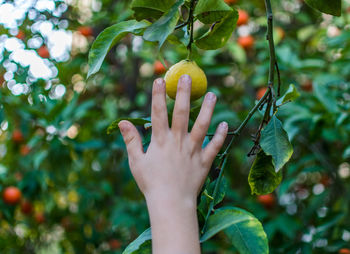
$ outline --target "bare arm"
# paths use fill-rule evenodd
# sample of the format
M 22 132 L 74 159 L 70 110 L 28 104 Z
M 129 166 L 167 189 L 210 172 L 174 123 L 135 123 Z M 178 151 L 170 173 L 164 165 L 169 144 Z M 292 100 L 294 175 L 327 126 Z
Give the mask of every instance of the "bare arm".
M 168 125 L 168 118 L 166 106 L 165 83 L 163 79 L 158 79 L 154 82 L 152 98 L 152 136 L 150 145 L 146 153 L 143 152 L 141 138 L 135 127 L 129 121 L 121 121 L 119 125 L 127 148 L 131 171 L 140 189 L 145 196 L 150 217 L 152 232 L 152 242 L 153 254 L 200 254 L 199 234 L 196 210 L 196 198 L 204 182 L 212 163 L 224 142 L 228 129 L 227 123 L 223 122 L 218 127 L 215 135 L 209 144 L 203 149 L 202 144 L 208 129 L 216 102 L 216 96 L 212 93 L 207 93 L 198 117 L 190 133 L 188 133 L 188 127 L 190 104 L 191 78 L 187 75 L 183 75 L 179 81 L 171 128 Z

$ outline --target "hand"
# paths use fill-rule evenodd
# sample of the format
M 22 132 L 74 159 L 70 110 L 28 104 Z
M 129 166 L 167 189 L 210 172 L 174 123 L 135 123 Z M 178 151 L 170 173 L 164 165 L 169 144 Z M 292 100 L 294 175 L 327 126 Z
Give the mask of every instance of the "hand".
M 159 195 L 159 193 L 163 193 L 172 198 L 179 198 L 187 200 L 195 200 L 204 182 L 212 163 L 220 149 L 226 137 L 228 128 L 227 123 L 224 122 L 220 124 L 211 142 L 203 149 L 202 144 L 207 132 L 216 102 L 216 95 L 210 92 L 206 95 L 200 112 L 191 132 L 188 134 L 188 127 L 190 104 L 191 78 L 187 75 L 183 75 L 179 81 L 171 128 L 168 125 L 168 117 L 166 105 L 165 88 L 165 83 L 163 79 L 156 79 L 153 86 L 152 103 L 152 135 L 151 142 L 145 154 L 143 151 L 141 138 L 136 128 L 129 121 L 120 121 L 119 126 L 126 144 L 129 158 L 130 167 L 133 175 L 140 189 L 144 194 L 146 198 Z
M 216 96 L 212 93 L 207 93 L 196 121 L 190 133 L 188 133 L 188 127 L 190 104 L 191 80 L 190 76 L 184 74 L 179 80 L 171 128 L 169 128 L 166 104 L 165 83 L 163 79 L 156 79 L 153 86 L 152 101 L 152 132 L 151 143 L 145 153 L 143 149 L 140 135 L 134 125 L 127 121 L 120 121 L 119 126 L 127 147 L 131 171 L 140 189 L 145 196 L 151 220 L 153 253 L 169 254 L 168 253 L 185 254 L 200 253 L 199 242 L 198 224 L 196 214 L 196 198 L 206 178 L 212 163 L 223 144 L 227 134 L 228 126 L 226 122 L 221 123 L 209 144 L 203 150 L 202 145 L 208 129 L 216 102 Z

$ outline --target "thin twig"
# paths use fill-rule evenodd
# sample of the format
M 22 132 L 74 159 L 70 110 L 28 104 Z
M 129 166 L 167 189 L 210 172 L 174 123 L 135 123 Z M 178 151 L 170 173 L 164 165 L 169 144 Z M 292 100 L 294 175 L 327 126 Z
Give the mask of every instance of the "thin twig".
M 276 70 L 278 81 L 277 95 L 279 98 L 280 94 L 281 84 L 281 79 L 279 67 L 277 60 L 276 59 L 275 64 Z
M 188 21 L 185 22 L 176 26 L 175 29 L 176 30 L 180 29 L 181 28 L 186 26 L 187 24 L 188 26 Z

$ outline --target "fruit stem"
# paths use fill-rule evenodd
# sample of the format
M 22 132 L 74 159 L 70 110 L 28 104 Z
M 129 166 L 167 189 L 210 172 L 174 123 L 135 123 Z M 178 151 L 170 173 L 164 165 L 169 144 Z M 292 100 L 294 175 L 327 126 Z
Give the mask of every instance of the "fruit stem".
M 188 31 L 190 31 L 190 39 L 187 47 L 188 53 L 187 58 L 188 60 L 192 60 L 192 46 L 193 40 L 194 24 L 193 26 L 194 21 L 194 17 L 193 17 L 195 5 L 196 0 L 191 0 L 190 7 L 189 15 L 187 23 L 188 27 Z

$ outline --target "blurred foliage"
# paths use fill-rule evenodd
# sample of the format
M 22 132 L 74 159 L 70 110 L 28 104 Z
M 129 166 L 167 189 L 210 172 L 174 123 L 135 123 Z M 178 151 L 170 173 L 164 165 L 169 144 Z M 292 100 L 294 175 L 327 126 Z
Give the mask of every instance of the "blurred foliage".
M 151 84 L 156 77 L 153 66 L 156 60 L 164 59 L 169 66 L 187 57 L 186 47 L 166 42 L 159 52 L 154 43 L 143 41 L 140 37 L 129 35 L 122 39 L 107 55 L 98 73 L 87 80 L 87 53 L 95 37 L 108 26 L 130 19 L 133 14 L 129 1 L 96 0 L 92 1 L 0 1 L 0 9 L 12 4 L 25 11 L 11 28 L 0 23 L 0 193 L 8 186 L 16 186 L 23 192 L 21 204 L 9 205 L 0 199 L 0 253 L 120 253 L 134 239 L 149 226 L 147 211 L 144 200 L 129 171 L 124 143 L 118 131 L 107 136 L 106 129 L 115 119 L 127 117 L 147 119 L 150 114 Z M 343 1 L 341 18 L 318 13 L 301 1 L 292 0 L 276 1 L 272 2 L 275 14 L 275 37 L 277 57 L 281 73 L 282 95 L 292 83 L 300 93 L 300 97 L 280 108 L 278 115 L 295 149 L 291 159 L 283 170 L 283 180 L 270 201 L 251 195 L 247 179 L 253 158 L 246 156 L 252 144 L 249 136 L 255 133 L 262 116 L 257 113 L 241 136 L 236 140 L 229 156 L 225 173 L 227 183 L 225 204 L 244 208 L 259 218 L 267 234 L 271 253 L 337 253 L 341 248 L 350 248 L 350 223 L 349 219 L 350 185 L 350 21 L 349 1 Z M 216 125 L 224 120 L 228 122 L 231 129 L 235 129 L 245 117 L 254 104 L 259 89 L 267 84 L 269 61 L 268 45 L 265 39 L 266 25 L 265 7 L 262 1 L 255 0 L 247 1 L 240 0 L 234 5 L 250 13 L 249 23 L 236 29 L 226 45 L 222 49 L 208 51 L 194 50 L 193 57 L 207 74 L 209 87 L 219 98 L 209 131 L 214 132 Z M 27 63 L 20 63 L 14 53 L 19 48 L 43 56 L 39 51 L 42 45 L 47 45 L 51 58 L 40 59 L 51 71 L 51 75 L 39 79 Z M 203 245 L 203 253 L 237 253 L 226 236 L 220 233 Z M 45 29 L 48 23 L 54 31 L 65 30 L 72 40 L 71 47 L 56 55 L 53 37 Z M 237 42 L 237 38 L 250 34 L 254 39 L 254 47 L 245 49 Z M 23 200 L 29 201 L 34 208 L 30 213 L 23 212 Z M 43 8 L 41 2 L 51 3 L 52 8 Z M 149 131 L 140 128 L 141 132 L 149 139 Z M 19 131 L 22 135 L 21 139 L 14 138 Z

